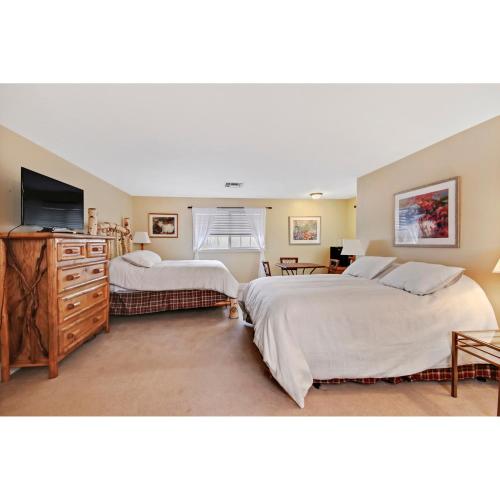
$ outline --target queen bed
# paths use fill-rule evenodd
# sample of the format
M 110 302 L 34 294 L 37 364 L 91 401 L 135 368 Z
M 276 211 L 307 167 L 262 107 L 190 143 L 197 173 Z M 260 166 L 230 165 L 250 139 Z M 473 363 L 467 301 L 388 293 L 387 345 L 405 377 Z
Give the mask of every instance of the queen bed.
M 451 330 L 485 330 L 498 328 L 492 307 L 481 287 L 471 279 L 461 273 L 433 293 L 419 294 L 389 284 L 390 274 L 378 279 L 350 275 L 319 275 L 261 278 L 253 281 L 243 290 L 240 298 L 244 311 L 254 328 L 254 341 L 273 376 L 300 407 L 304 407 L 304 399 L 313 383 L 355 381 L 372 383 L 380 379 L 398 381 L 403 377 L 413 380 L 441 380 L 450 377 Z M 470 376 L 498 377 L 496 372 L 490 365 L 473 365 L 472 361 L 464 356 L 459 360 L 461 377 Z
M 230 305 L 230 318 L 238 318 L 236 303 L 239 284 L 222 262 L 214 260 L 162 260 L 158 255 L 148 251 L 139 251 L 118 256 L 111 260 L 109 269 L 110 281 L 110 314 L 115 315 L 128 315 L 143 314 L 182 309 L 200 308 Z

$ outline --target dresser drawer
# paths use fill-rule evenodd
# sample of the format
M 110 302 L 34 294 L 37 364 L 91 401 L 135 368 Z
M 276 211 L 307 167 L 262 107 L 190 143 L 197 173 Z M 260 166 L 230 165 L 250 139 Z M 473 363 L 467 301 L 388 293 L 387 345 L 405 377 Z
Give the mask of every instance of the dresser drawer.
M 59 331 L 59 353 L 62 354 L 68 351 L 75 345 L 97 330 L 100 327 L 105 325 L 107 318 L 107 311 L 106 307 L 97 307 L 90 310 L 84 315 L 73 322 L 60 328 Z
M 83 243 L 68 242 L 58 243 L 57 248 L 57 257 L 58 261 L 61 261 L 77 259 L 82 259 L 86 257 L 86 245 L 87 244 Z
M 65 268 L 58 268 L 58 288 L 59 292 L 78 286 L 87 282 L 102 278 L 107 276 L 107 262 L 100 262 L 102 263 L 88 264 L 84 266 Z
M 59 298 L 58 301 L 59 323 L 63 323 L 71 321 L 77 316 L 83 313 L 92 307 L 107 300 L 108 294 L 108 285 L 106 282 L 79 292 L 64 296 Z
M 87 243 L 86 249 L 87 255 L 87 257 L 91 258 L 92 257 L 106 257 L 107 253 L 107 244 L 104 242 L 100 242 L 98 243 Z

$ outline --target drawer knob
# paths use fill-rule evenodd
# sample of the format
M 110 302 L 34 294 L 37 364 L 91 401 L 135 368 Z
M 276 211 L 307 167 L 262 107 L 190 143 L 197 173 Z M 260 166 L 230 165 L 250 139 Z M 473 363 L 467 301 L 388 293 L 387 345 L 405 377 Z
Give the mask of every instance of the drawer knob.
M 68 249 L 65 249 L 65 253 L 68 254 L 72 254 L 74 253 L 74 249 L 70 248 L 66 248 Z
M 93 247 L 92 250 L 94 252 L 100 252 L 101 250 L 101 248 L 99 247 Z
M 76 308 L 77 307 L 82 303 L 78 301 L 77 302 L 71 303 L 67 305 L 67 309 L 71 310 Z
M 103 268 L 96 268 L 94 269 L 93 269 L 92 273 L 95 274 L 99 274 L 105 271 L 104 270 Z
M 97 292 L 96 291 L 93 295 L 94 299 L 95 298 L 99 297 L 103 295 L 103 292 L 101 291 Z
M 93 322 L 96 323 L 100 321 L 101 321 L 102 317 L 101 316 L 97 316 L 93 318 Z
M 67 334 L 67 338 L 70 340 L 75 338 L 80 331 L 78 330 L 75 331 Z
M 75 280 L 80 278 L 82 276 L 79 274 L 71 274 L 73 275 L 69 275 L 65 278 L 70 281 Z

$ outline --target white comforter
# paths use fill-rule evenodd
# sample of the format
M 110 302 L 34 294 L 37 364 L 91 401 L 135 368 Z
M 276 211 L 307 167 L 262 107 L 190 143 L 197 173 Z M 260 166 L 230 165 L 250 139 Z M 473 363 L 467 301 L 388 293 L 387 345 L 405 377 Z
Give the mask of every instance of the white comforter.
M 465 276 L 451 286 L 428 296 L 417 296 L 401 290 L 382 285 L 378 281 L 337 275 L 311 275 L 304 276 L 260 278 L 250 283 L 243 293 L 242 299 L 253 321 L 255 332 L 254 341 L 275 378 L 300 407 L 304 407 L 304 399 L 314 379 L 384 377 L 408 375 L 432 368 L 450 367 L 451 330 L 495 329 L 497 324 L 492 307 L 483 291 L 476 282 Z M 463 358 L 458 361 L 464 365 Z
M 223 293 L 232 298 L 237 297 L 239 284 L 223 263 L 216 260 L 165 260 L 149 268 L 139 267 L 126 262 L 121 256 L 111 260 L 109 272 L 111 285 L 125 290 L 136 290 L 157 291 L 195 289 L 213 290 Z

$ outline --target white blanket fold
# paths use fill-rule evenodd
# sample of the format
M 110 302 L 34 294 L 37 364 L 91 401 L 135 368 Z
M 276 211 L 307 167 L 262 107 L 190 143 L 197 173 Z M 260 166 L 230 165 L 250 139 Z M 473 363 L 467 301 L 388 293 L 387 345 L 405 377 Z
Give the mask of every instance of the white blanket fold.
M 149 268 L 139 267 L 126 262 L 121 256 L 110 261 L 110 283 L 114 286 L 129 290 L 160 291 L 197 289 L 202 290 L 213 290 L 223 293 L 229 297 L 236 298 L 239 284 L 223 263 L 216 260 L 165 260 Z

